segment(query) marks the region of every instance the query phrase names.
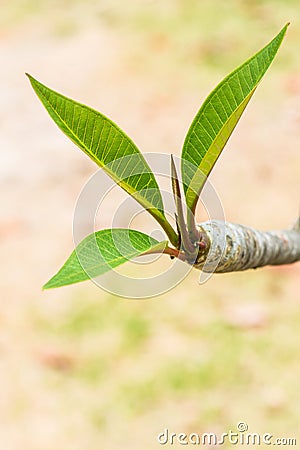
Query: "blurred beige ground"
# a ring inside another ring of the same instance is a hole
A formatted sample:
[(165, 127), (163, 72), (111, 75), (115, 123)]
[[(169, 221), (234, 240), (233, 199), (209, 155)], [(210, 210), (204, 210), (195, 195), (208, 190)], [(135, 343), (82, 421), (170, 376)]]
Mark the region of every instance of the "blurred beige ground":
[[(117, 1), (60, 2), (45, 0), (40, 2), (19, 1), (1, 2), (0, 37), (1, 74), (0, 79), (0, 167), (1, 187), (0, 238), (1, 251), (0, 370), (0, 448), (5, 450), (154, 449), (162, 447), (157, 443), (157, 434), (167, 427), (174, 432), (225, 432), (243, 420), (252, 432), (269, 432), (278, 437), (296, 437), (300, 443), (299, 425), (300, 414), (299, 353), (300, 325), (299, 264), (244, 273), (214, 276), (206, 285), (198, 286), (199, 273), (193, 272), (175, 289), (155, 299), (137, 301), (115, 298), (88, 283), (42, 293), (41, 286), (60, 266), (72, 250), (72, 217), (78, 193), (97, 167), (57, 130), (39, 103), (24, 74), (28, 72), (49, 86), (99, 110), (117, 122), (133, 139), (144, 152), (164, 152), (179, 155), (186, 131), (201, 102), (220, 79), (268, 41), (289, 20), (292, 24), (275, 63), (259, 88), (212, 174), (212, 180), (221, 198), (227, 219), (264, 229), (289, 226), (296, 218), (299, 207), (300, 81), (299, 49), (300, 35), (300, 8), (297, 1), (174, 1), (134, 1), (127, 4)], [(100, 226), (106, 227), (114, 210), (113, 204), (102, 213)]]

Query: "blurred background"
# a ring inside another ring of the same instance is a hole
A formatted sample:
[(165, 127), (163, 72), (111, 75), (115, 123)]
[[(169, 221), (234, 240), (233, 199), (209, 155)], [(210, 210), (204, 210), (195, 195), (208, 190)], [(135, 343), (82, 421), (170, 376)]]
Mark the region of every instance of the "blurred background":
[[(185, 134), (202, 101), (214, 86), (229, 72), (268, 42), (288, 20), (292, 23), (275, 62), (258, 89), (214, 170), (211, 179), (221, 198), (227, 220), (265, 229), (282, 228), (292, 225), (299, 211), (300, 115), (300, 8), (298, 0), (235, 0), (224, 2), (213, 0), (120, 1), (116, 0), (15, 0), (2, 2), (0, 20), (0, 154), (1, 200), (0, 233), (1, 257), (0, 366), (0, 447), (5, 450), (160, 449), (156, 436), (166, 428), (173, 432), (226, 432), (242, 420), (248, 424), (250, 432), (271, 433), (278, 437), (296, 437), (300, 443), (300, 349), (299, 264), (234, 274), (215, 275), (203, 286), (198, 285), (199, 272), (194, 271), (174, 290), (150, 300), (128, 300), (110, 295), (89, 282), (43, 293), (40, 288), (58, 269), (73, 249), (72, 220), (76, 200), (84, 184), (97, 167), (57, 129), (37, 99), (24, 74), (28, 72), (47, 85), (106, 114), (130, 135), (142, 151), (180, 154)], [(114, 213), (112, 201), (101, 214), (98, 226), (105, 227)]]

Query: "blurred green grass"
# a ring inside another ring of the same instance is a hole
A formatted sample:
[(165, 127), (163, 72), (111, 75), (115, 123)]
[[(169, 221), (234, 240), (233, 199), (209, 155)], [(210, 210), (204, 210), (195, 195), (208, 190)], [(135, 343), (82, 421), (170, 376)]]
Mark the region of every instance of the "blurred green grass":
[[(247, 420), (253, 431), (280, 433), (294, 436), (300, 412), (297, 389), (300, 364), (297, 356), (300, 313), (295, 297), (287, 297), (287, 287), (294, 282), (289, 272), (274, 283), (274, 272), (270, 269), (265, 272), (232, 275), (231, 280), (221, 277), (218, 283), (191, 290), (191, 284), (178, 287), (176, 291), (154, 300), (125, 300), (107, 295), (100, 301), (89, 287), (79, 289), (80, 294), (73, 295), (67, 310), (54, 316), (48, 313), (36, 316), (35, 329), (41, 338), (59, 353), (61, 346), (74, 362), (66, 372), (46, 363), (47, 371), (53, 372), (57, 382), (55, 389), (64, 391), (70, 380), (91, 399), (85, 405), (84, 418), (92, 423), (95, 430), (110, 434), (108, 417), (112, 411), (116, 428), (123, 419), (128, 427), (127, 440), (135, 436), (135, 420), (142, 420), (144, 428), (150, 420), (150, 430), (154, 434), (151, 416), (163, 414), (161, 428), (169, 426), (174, 431), (207, 431), (234, 428), (238, 420)], [(281, 310), (283, 297), (285, 301), (285, 312)], [(149, 448), (155, 448), (154, 436)], [(181, 405), (187, 409), (182, 417)], [(235, 288), (239, 284), (239, 298)]]
[[(233, 0), (226, 2), (203, 0), (167, 0), (163, 2), (147, 0), (140, 1), (134, 0), (125, 5), (118, 0), (66, 0), (62, 1), (50, 0), (20, 0), (11, 3), (9, 7), (3, 8), (0, 20), (3, 29), (17, 26), (31, 18), (44, 18), (46, 13), (53, 26), (52, 31), (62, 37), (76, 32), (80, 29), (97, 24), (106, 24), (124, 37), (132, 46), (131, 51), (138, 51), (137, 58), (142, 58), (145, 65), (150, 58), (161, 58), (156, 61), (162, 64), (180, 65), (185, 64), (191, 67), (193, 72), (198, 72), (198, 67), (194, 63), (198, 61), (200, 70), (207, 70), (206, 66), (228, 70), (235, 66), (238, 59), (244, 60), (246, 55), (257, 49), (258, 43), (265, 42), (266, 35), (272, 37), (286, 22), (292, 21), (292, 29), (288, 32), (294, 35), (277, 65), (295, 65), (295, 52), (300, 34), (299, 29), (300, 14), (298, 0)], [(135, 36), (143, 41), (143, 50), (138, 46), (134, 46)]]

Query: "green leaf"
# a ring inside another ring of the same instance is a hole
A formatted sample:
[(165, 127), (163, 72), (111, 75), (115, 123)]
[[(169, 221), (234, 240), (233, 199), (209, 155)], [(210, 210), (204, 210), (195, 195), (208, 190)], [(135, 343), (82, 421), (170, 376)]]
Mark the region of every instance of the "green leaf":
[(186, 136), (182, 152), (182, 175), (187, 205), (194, 214), (199, 196), (207, 178), (232, 133), (257, 86), (273, 60), (279, 48), (287, 29), (288, 23), (272, 41), (261, 50), (222, 80), (218, 86), (214, 89), (204, 102), (193, 121)]
[(27, 74), (34, 90), (39, 98), (54, 121), (65, 134), (94, 161), (119, 185), (139, 202), (158, 222), (166, 232), (171, 242), (176, 246), (177, 240), (177, 235), (165, 217), (162, 198), (156, 179), (145, 159), (131, 139), (113, 122), (105, 116), (89, 107), (85, 106), (50, 89)]
[(159, 242), (151, 237), (141, 232), (129, 229), (124, 229), (117, 228), (113, 229), (105, 229), (94, 233), (88, 236), (77, 246), (61, 269), (44, 285), (43, 289), (55, 288), (76, 283), (96, 277), (105, 273), (129, 260), (146, 252), (161, 252), (167, 247), (167, 241)]

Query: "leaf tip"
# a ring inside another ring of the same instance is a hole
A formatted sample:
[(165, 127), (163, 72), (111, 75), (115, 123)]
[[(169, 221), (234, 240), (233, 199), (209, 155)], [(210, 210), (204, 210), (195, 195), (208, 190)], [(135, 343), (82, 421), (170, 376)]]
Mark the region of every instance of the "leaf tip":
[(29, 80), (30, 83), (34, 90), (36, 90), (36, 86), (39, 84), (35, 78), (28, 73), (26, 71), (25, 74)]
[(56, 274), (42, 286), (42, 290), (44, 291), (45, 290), (52, 289), (60, 286), (57, 283), (57, 274)]
[(42, 84), (31, 75), (29, 73), (25, 72), (25, 75), (28, 77), (29, 81), (31, 84), (34, 90), (36, 91), (36, 89)]
[(46, 290), (53, 288), (51, 281), (53, 279), (51, 279), (43, 285), (42, 288), (43, 291)]
[(291, 22), (288, 21), (284, 26), (281, 31), (282, 34), (283, 32), (284, 36), (286, 32), (291, 23)]
[(25, 74), (28, 78), (30, 81), (30, 83), (33, 79), (33, 77), (27, 72), (25, 72)]

